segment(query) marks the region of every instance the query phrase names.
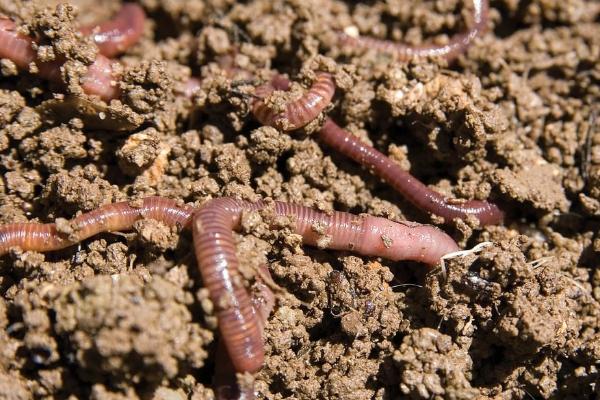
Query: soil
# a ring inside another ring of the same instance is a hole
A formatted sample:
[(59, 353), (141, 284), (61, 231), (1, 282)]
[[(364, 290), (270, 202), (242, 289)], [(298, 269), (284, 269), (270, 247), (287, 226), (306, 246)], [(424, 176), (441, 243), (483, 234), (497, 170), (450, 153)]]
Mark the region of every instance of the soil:
[[(266, 366), (254, 377), (259, 399), (335, 399), (565, 399), (600, 398), (600, 119), (600, 41), (600, 2), (578, 0), (492, 1), (490, 30), (451, 67), (436, 59), (402, 64), (384, 55), (338, 47), (335, 32), (344, 29), (415, 44), (430, 41), (441, 43), (470, 24), (470, 0), (395, 0), (359, 3), (334, 0), (253, 0), (238, 4), (231, 0), (140, 0), (150, 17), (142, 41), (121, 57), (123, 98), (108, 105), (85, 99), (77, 80), (95, 54), (93, 42), (74, 33), (78, 25), (108, 18), (121, 4), (115, 0), (71, 1), (72, 7), (57, 2), (0, 0), (0, 12), (11, 16), (40, 41), (40, 54), (59, 54), (66, 58), (63, 86), (47, 83), (3, 60), (0, 66), (0, 223), (31, 221), (49, 222), (116, 201), (161, 195), (197, 205), (218, 196), (291, 201), (322, 210), (340, 210), (429, 223), (441, 222), (415, 209), (367, 171), (317, 143), (311, 134), (318, 125), (288, 134), (257, 124), (247, 111), (253, 82), (229, 77), (222, 60), (261, 79), (273, 68), (305, 86), (318, 69), (333, 72), (338, 88), (329, 116), (397, 161), (431, 187), (452, 197), (493, 199), (508, 213), (503, 225), (480, 228), (471, 220), (440, 225), (466, 249), (484, 241), (492, 243), (479, 252), (447, 261), (445, 268), (429, 270), (417, 263), (373, 259), (304, 247), (289, 230), (269, 231), (259, 215), (248, 219), (237, 239), (242, 271), (250, 286), (265, 263), (278, 289), (276, 306), (266, 325)], [(154, 221), (142, 221), (132, 233), (98, 235), (73, 248), (47, 254), (14, 250), (0, 261), (0, 398), (210, 399), (217, 337), (216, 321), (195, 265), (189, 233), (178, 233)], [(191, 101), (178, 96), (188, 76), (202, 77), (202, 88)]]

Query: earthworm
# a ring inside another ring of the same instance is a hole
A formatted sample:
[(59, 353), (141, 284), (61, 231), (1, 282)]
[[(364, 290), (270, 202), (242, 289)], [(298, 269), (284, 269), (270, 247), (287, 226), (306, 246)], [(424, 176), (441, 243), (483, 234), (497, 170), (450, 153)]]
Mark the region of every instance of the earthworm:
[(350, 213), (335, 211), (328, 213), (320, 212), (304, 206), (290, 203), (274, 202), (274, 208), (277, 216), (292, 216), (296, 219), (295, 226), (295, 233), (301, 235), (305, 244), (326, 249), (351, 251), (360, 255), (380, 257), (394, 261), (409, 260), (422, 262), (431, 266), (436, 265), (442, 256), (458, 250), (458, 246), (452, 238), (436, 227), (412, 222), (394, 222), (384, 218), (367, 215), (355, 215)]
[(398, 60), (404, 62), (415, 58), (438, 57), (442, 57), (448, 61), (452, 61), (465, 51), (477, 36), (478, 36), (485, 30), (489, 15), (489, 9), (488, 0), (474, 0), (474, 26), (466, 32), (460, 33), (453, 36), (446, 45), (428, 45), (412, 46), (395, 42), (388, 40), (383, 40), (370, 37), (354, 37), (342, 32), (338, 34), (340, 40), (342, 44), (367, 50), (372, 49), (393, 55)]
[[(90, 95), (96, 95), (106, 101), (119, 97), (120, 91), (116, 83), (119, 77), (115, 73), (112, 62), (107, 56), (113, 56), (123, 51), (137, 41), (141, 35), (145, 18), (143, 10), (137, 5), (127, 3), (121, 10), (114, 19), (93, 27), (81, 28), (84, 34), (90, 32), (94, 34), (94, 39), (97, 43), (100, 51), (95, 60), (88, 68), (81, 80), (81, 86), (84, 92)], [(8, 59), (15, 63), (19, 68), (27, 70), (32, 63), (36, 63), (40, 77), (55, 82), (61, 83), (61, 67), (64, 61), (58, 60), (43, 63), (37, 61), (37, 54), (34, 48), (34, 40), (30, 37), (17, 32), (16, 25), (12, 20), (5, 18), (0, 18), (0, 58)]]
[[(27, 69), (31, 63), (36, 60), (36, 52), (32, 49), (33, 40), (29, 37), (21, 34), (17, 32), (15, 23), (11, 20), (4, 17), (0, 17), (0, 58), (8, 59), (14, 62), (16, 66), (23, 69)], [(52, 80), (56, 80), (60, 79), (60, 63), (54, 62), (38, 64), (39, 74), (46, 79)]]
[[(505, 214), (495, 204), (485, 201), (472, 200), (463, 202), (453, 201), (430, 189), (410, 174), (402, 169), (389, 158), (372, 147), (360, 141), (357, 137), (342, 129), (334, 122), (328, 118), (316, 137), (331, 148), (364, 166), (388, 183), (398, 192), (420, 209), (443, 217), (447, 220), (466, 217), (472, 215), (478, 219), (482, 225), (495, 224), (500, 222)], [(308, 101), (308, 97), (304, 96), (286, 107), (286, 114), (291, 110), (295, 110), (294, 115), (305, 124), (315, 117), (327, 104), (321, 103), (319, 112), (308, 113), (303, 111), (309, 106), (302, 106), (299, 101)], [(288, 90), (290, 81), (282, 75), (277, 75), (271, 82), (258, 88), (258, 96), (267, 96), (270, 90)], [(262, 123), (266, 125), (276, 126), (273, 115), (279, 115), (261, 101), (258, 110), (255, 102), (253, 111), (256, 118)], [(332, 94), (334, 86), (331, 77), (327, 74)]]
[(355, 136), (341, 128), (331, 119), (327, 119), (317, 136), (321, 141), (338, 152), (352, 159), (372, 171), (391, 186), (414, 205), (420, 209), (440, 216), (447, 220), (451, 220), (455, 218), (465, 218), (470, 215), (476, 217), (482, 225), (496, 224), (502, 221), (504, 214), (497, 205), (486, 201), (473, 200), (465, 201), (459, 201), (446, 198), (442, 195), (430, 189), (383, 154), (372, 147), (362, 142)]
[(103, 100), (107, 102), (120, 96), (120, 89), (117, 84), (118, 77), (113, 69), (113, 61), (98, 53), (94, 62), (89, 66), (87, 71), (81, 80), (81, 86), (84, 92), (89, 95), (97, 95)]
[(263, 342), (257, 316), (255, 315), (249, 295), (243, 284), (244, 281), (239, 271), (239, 262), (236, 256), (232, 230), (239, 226), (243, 209), (248, 208), (247, 203), (229, 198), (220, 198), (208, 202), (196, 212), (192, 226), (194, 249), (204, 284), (207, 288), (216, 311), (222, 339), (236, 372), (256, 372), (261, 368), (264, 360)]
[[(237, 372), (256, 372), (262, 365), (264, 357), (259, 319), (255, 313), (239, 271), (232, 230), (239, 228), (242, 212), (263, 209), (267, 204), (263, 202), (252, 203), (227, 197), (211, 200), (196, 211), (191, 207), (178, 205), (175, 201), (157, 197), (149, 197), (136, 204), (125, 202), (110, 204), (76, 217), (59, 231), (56, 224), (24, 223), (9, 224), (0, 227), (0, 255), (6, 254), (11, 248), (18, 247), (22, 249), (42, 252), (62, 249), (104, 231), (130, 230), (137, 219), (151, 218), (169, 225), (183, 228), (192, 227), (194, 247), (200, 271), (216, 309), (223, 340)], [(413, 260), (435, 265), (443, 255), (457, 250), (458, 246), (449, 236), (435, 227), (413, 223), (396, 223), (383, 218), (368, 216), (358, 216), (343, 212), (322, 213), (303, 206), (280, 202), (273, 202), (276, 216), (291, 216), (295, 218), (295, 232), (301, 235), (305, 244), (336, 250), (347, 250), (366, 256), (376, 256), (394, 260)]]
[(0, 255), (6, 254), (11, 248), (18, 247), (24, 250), (43, 252), (63, 249), (88, 238), (101, 232), (113, 231), (130, 230), (136, 221), (145, 218), (151, 218), (172, 226), (189, 227), (193, 210), (192, 207), (178, 205), (176, 201), (159, 197), (147, 197), (139, 205), (127, 202), (120, 202), (102, 206), (95, 210), (78, 216), (71, 220), (65, 228), (67, 232), (58, 230), (56, 223), (14, 223), (0, 226)]
[(112, 58), (125, 51), (139, 40), (143, 33), (144, 25), (146, 17), (144, 11), (138, 4), (132, 3), (125, 3), (113, 18), (99, 24), (90, 25), (79, 28), (80, 32), (85, 35), (90, 35), (96, 44), (101, 54), (107, 57)]
[(278, 90), (287, 91), (289, 88), (289, 81), (281, 75), (276, 75), (271, 81), (256, 88), (254, 94), (256, 98), (252, 104), (252, 111), (256, 119), (264, 125), (269, 125), (284, 131), (289, 131), (301, 128), (316, 118), (330, 103), (335, 91), (335, 87), (332, 76), (326, 72), (317, 72), (315, 80), (310, 89), (305, 92), (301, 97), (295, 100), (288, 102), (280, 109), (265, 102), (265, 100), (273, 91)]
[[(255, 398), (254, 388), (252, 384), (242, 387), (238, 383), (235, 369), (222, 340), (220, 340), (218, 346), (216, 359), (215, 374), (213, 378), (213, 384), (215, 395), (218, 400), (246, 400)], [(258, 278), (252, 287), (252, 294), (251, 298), (253, 310), (257, 318), (262, 330), (275, 304), (275, 295), (271, 289), (259, 278)], [(261, 275), (272, 280), (269, 270), (264, 264), (261, 268)]]
[[(17, 32), (15, 23), (11, 20), (3, 18), (0, 21), (0, 58), (10, 59), (18, 67), (27, 71), (32, 63), (35, 63), (38, 69), (38, 75), (45, 79), (55, 82), (61, 83), (61, 67), (63, 62), (58, 60), (50, 62), (38, 62), (36, 52), (33, 47), (34, 41), (29, 37), (21, 34)], [(88, 67), (87, 71), (82, 78), (81, 86), (85, 93), (98, 96), (105, 101), (118, 97), (120, 91), (114, 82), (116, 78), (113, 69), (111, 60), (98, 53), (94, 62)]]
[[(242, 212), (260, 210), (267, 205), (263, 202), (252, 203), (225, 197), (209, 201), (195, 213), (192, 228), (195, 252), (204, 283), (208, 289), (217, 314), (224, 344), (236, 370), (240, 372), (256, 372), (261, 368), (264, 358), (260, 326), (239, 271), (239, 262), (235, 254), (235, 243), (231, 231), (239, 228)], [(276, 216), (291, 216), (295, 218), (295, 233), (301, 235), (305, 244), (336, 250), (347, 250), (366, 256), (378, 256), (392, 260), (413, 260), (435, 265), (443, 255), (459, 250), (454, 240), (436, 227), (411, 223), (396, 223), (383, 218), (368, 216), (358, 216), (343, 212), (322, 213), (303, 206), (280, 202), (273, 202)]]

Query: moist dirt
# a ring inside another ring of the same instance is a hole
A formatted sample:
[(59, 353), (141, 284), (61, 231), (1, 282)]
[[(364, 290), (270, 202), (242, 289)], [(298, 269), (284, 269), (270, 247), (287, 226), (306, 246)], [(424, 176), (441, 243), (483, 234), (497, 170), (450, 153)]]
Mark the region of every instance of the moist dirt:
[[(158, 194), (198, 206), (213, 197), (234, 196), (253, 201), (264, 198), (300, 203), (321, 210), (339, 210), (435, 224), (442, 222), (415, 209), (367, 171), (318, 143), (312, 136), (320, 121), (290, 134), (257, 124), (248, 112), (253, 87), (275, 69), (305, 87), (318, 69), (333, 73), (338, 89), (328, 116), (385, 153), (432, 188), (451, 197), (493, 199), (507, 214), (503, 225), (481, 228), (472, 220), (440, 224), (466, 250), (483, 241), (492, 243), (479, 252), (447, 261), (444, 269), (303, 247), (289, 229), (270, 231), (260, 214), (246, 218), (237, 240), (242, 272), (250, 287), (264, 264), (271, 271), (277, 303), (265, 327), (266, 363), (254, 379), (259, 398), (332, 399), (576, 399), (600, 397), (600, 119), (600, 3), (591, 1), (491, 1), (490, 30), (450, 67), (435, 59), (401, 64), (388, 56), (339, 46), (336, 31), (345, 30), (414, 44), (445, 41), (470, 25), (470, 0), (415, 1), (253, 0), (239, 4), (230, 0), (140, 0), (149, 17), (142, 40), (119, 58), (123, 68), (122, 97), (109, 104), (86, 98), (77, 82), (97, 51), (91, 40), (76, 33), (77, 26), (108, 18), (121, 6), (114, 0), (57, 2), (0, 0), (0, 12), (11, 17), (40, 43), (39, 54), (64, 56), (63, 85), (48, 83), (4, 60), (0, 61), (0, 223), (65, 219), (108, 203)], [(210, 399), (218, 333), (212, 307), (197, 270), (189, 233), (179, 233), (153, 221), (141, 221), (133, 232), (102, 234), (66, 250), (45, 254), (15, 250), (0, 259), (0, 399)], [(201, 88), (190, 101), (180, 95), (189, 76), (201, 78)]]

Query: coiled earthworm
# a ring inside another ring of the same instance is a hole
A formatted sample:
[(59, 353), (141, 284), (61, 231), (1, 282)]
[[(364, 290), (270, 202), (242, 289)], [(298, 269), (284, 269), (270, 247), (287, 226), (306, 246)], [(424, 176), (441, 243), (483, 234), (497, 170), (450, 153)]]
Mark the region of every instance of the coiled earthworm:
[[(90, 95), (97, 95), (103, 100), (108, 101), (118, 97), (120, 92), (116, 83), (119, 77), (115, 74), (111, 60), (107, 56), (111, 56), (123, 51), (137, 41), (141, 35), (145, 18), (144, 12), (138, 5), (130, 4), (125, 4), (115, 18), (100, 25), (89, 28), (83, 28), (83, 33), (92, 32), (98, 44), (100, 52), (81, 79), (81, 86), (84, 92)], [(18, 33), (14, 22), (6, 18), (0, 18), (0, 58), (8, 59), (15, 63), (20, 69), (28, 70), (32, 63), (36, 64), (40, 77), (55, 82), (61, 82), (61, 67), (64, 61), (60, 60), (49, 62), (39, 62), (34, 47), (34, 40), (28, 36)]]
[(504, 214), (495, 204), (485, 201), (474, 200), (460, 201), (449, 199), (430, 189), (383, 154), (372, 147), (362, 142), (355, 136), (339, 127), (333, 120), (327, 119), (317, 136), (321, 141), (338, 152), (352, 159), (376, 174), (419, 209), (441, 216), (448, 221), (457, 218), (465, 218), (470, 215), (476, 217), (482, 225), (497, 224), (503, 220)]
[[(390, 184), (393, 188), (421, 210), (435, 214), (450, 220), (457, 218), (463, 218), (472, 215), (478, 219), (482, 225), (495, 224), (500, 222), (503, 218), (504, 214), (495, 204), (484, 201), (473, 200), (461, 202), (453, 201), (430, 189), (410, 174), (402, 169), (389, 158), (372, 147), (362, 142), (358, 138), (341, 128), (328, 118), (316, 137), (324, 143), (338, 152), (352, 159), (365, 167)], [(318, 115), (318, 112), (303, 112), (308, 106), (303, 106), (296, 101), (286, 107), (286, 113), (290, 110), (295, 110), (294, 115), (305, 124), (309, 122)], [(267, 85), (263, 85), (260, 93), (267, 92), (266, 86), (280, 90), (285, 90), (289, 88), (289, 81), (283, 75), (278, 75)], [(256, 107), (254, 110), (256, 118), (264, 124), (274, 126), (274, 118), (264, 118), (269, 107), (261, 103), (260, 110), (263, 114), (256, 114)], [(328, 104), (320, 104), (321, 110)], [(329, 82), (333, 87), (333, 83), (329, 77)]]
[(90, 35), (98, 47), (100, 53), (107, 57), (112, 58), (125, 51), (139, 40), (143, 32), (146, 17), (144, 11), (138, 4), (132, 3), (125, 3), (113, 18), (99, 24), (90, 25), (79, 28), (80, 32), (85, 35)]
[(392, 55), (400, 61), (408, 61), (416, 58), (437, 57), (441, 57), (450, 62), (455, 59), (466, 50), (476, 37), (480, 35), (485, 29), (487, 24), (489, 9), (488, 0), (474, 0), (474, 16), (473, 27), (465, 32), (454, 35), (446, 45), (428, 45), (414, 46), (398, 43), (388, 40), (383, 40), (370, 37), (356, 37), (340, 32), (338, 35), (342, 44), (367, 50), (372, 49)]
[(265, 100), (273, 91), (278, 90), (287, 91), (289, 88), (289, 81), (280, 75), (276, 75), (271, 81), (256, 88), (254, 94), (256, 98), (252, 104), (252, 111), (256, 119), (263, 124), (272, 126), (285, 131), (289, 131), (301, 128), (313, 120), (323, 111), (326, 106), (330, 104), (335, 91), (335, 86), (332, 76), (326, 72), (317, 72), (315, 80), (310, 89), (305, 92), (301, 97), (295, 100), (288, 102), (279, 109), (277, 106), (268, 104)]
[[(103, 231), (130, 230), (137, 219), (151, 218), (172, 226), (189, 227), (191, 222), (195, 253), (203, 280), (215, 307), (223, 340), (237, 372), (255, 372), (261, 368), (264, 358), (260, 324), (238, 268), (239, 262), (236, 256), (232, 230), (239, 228), (242, 212), (262, 209), (269, 205), (263, 202), (252, 203), (232, 198), (219, 198), (210, 201), (197, 210), (187, 206), (178, 206), (175, 201), (157, 197), (150, 197), (137, 204), (124, 202), (106, 205), (88, 213), (80, 215), (58, 230), (56, 224), (23, 223), (9, 224), (0, 227), (0, 255), (7, 253), (11, 247), (19, 247), (23, 250), (46, 251), (62, 249)], [(458, 251), (458, 246), (451, 237), (435, 227), (413, 223), (396, 223), (383, 218), (362, 215), (358, 216), (344, 212), (323, 213), (298, 205), (274, 201), (273, 205), (276, 216), (295, 218), (295, 233), (301, 235), (305, 244), (330, 249), (351, 251), (360, 255), (381, 257), (396, 261), (401, 260), (415, 260), (434, 266), (444, 254)]]

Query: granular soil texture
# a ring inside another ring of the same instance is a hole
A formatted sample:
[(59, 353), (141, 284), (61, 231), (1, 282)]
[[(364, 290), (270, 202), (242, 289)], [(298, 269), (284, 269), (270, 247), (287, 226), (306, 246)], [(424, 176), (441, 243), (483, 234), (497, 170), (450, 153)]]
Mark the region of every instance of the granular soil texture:
[[(377, 178), (312, 139), (315, 126), (288, 134), (257, 124), (247, 112), (253, 82), (232, 78), (224, 70), (222, 59), (261, 80), (273, 69), (306, 86), (317, 69), (332, 72), (338, 87), (329, 116), (397, 161), (433, 189), (453, 197), (493, 199), (508, 213), (503, 225), (480, 228), (472, 221), (455, 221), (441, 226), (466, 249), (484, 241), (493, 243), (476, 253), (448, 261), (444, 270), (305, 247), (288, 230), (270, 231), (259, 213), (245, 219), (243, 231), (236, 235), (243, 276), (252, 284), (261, 265), (269, 266), (277, 301), (266, 327), (266, 366), (253, 378), (259, 398), (332, 399), (567, 399), (600, 397), (600, 125), (596, 118), (600, 96), (600, 2), (578, 0), (492, 1), (490, 30), (450, 67), (435, 59), (401, 64), (385, 55), (340, 47), (335, 32), (345, 29), (413, 44), (444, 41), (469, 25), (472, 5), (469, 0), (390, 0), (359, 3), (335, 0), (199, 0), (139, 1), (149, 15), (143, 39), (120, 58), (123, 70), (122, 97), (108, 105), (85, 98), (77, 79), (97, 50), (88, 38), (75, 34), (78, 25), (109, 18), (122, 4), (113, 0), (59, 2), (1, 0), (0, 11), (16, 20), (51, 51), (66, 58), (62, 87), (17, 70), (8, 59), (0, 62), (0, 222), (55, 221), (116, 201), (160, 195), (199, 205), (213, 197), (234, 196), (253, 201), (263, 198), (295, 202), (322, 210), (340, 210), (429, 223), (441, 222), (414, 209)], [(210, 399), (218, 335), (211, 305), (196, 268), (190, 238), (151, 220), (139, 222), (132, 233), (102, 234), (66, 250), (45, 254), (15, 250), (0, 260), (0, 398)], [(182, 85), (190, 75), (202, 78), (201, 90), (190, 101), (180, 96)]]

